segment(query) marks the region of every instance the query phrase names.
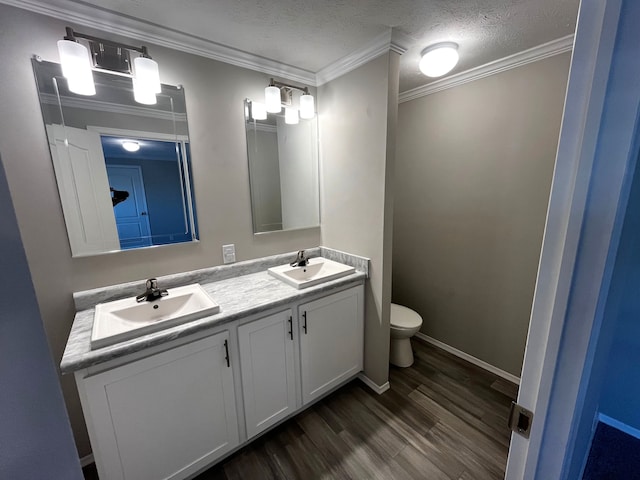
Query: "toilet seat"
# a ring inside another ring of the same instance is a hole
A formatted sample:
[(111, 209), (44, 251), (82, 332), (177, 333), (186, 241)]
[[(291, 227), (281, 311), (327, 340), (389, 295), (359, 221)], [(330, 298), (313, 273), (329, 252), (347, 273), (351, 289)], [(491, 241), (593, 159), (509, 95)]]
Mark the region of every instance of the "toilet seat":
[(391, 306), (390, 325), (392, 328), (403, 329), (419, 329), (422, 324), (422, 319), (418, 313), (404, 306), (392, 303)]

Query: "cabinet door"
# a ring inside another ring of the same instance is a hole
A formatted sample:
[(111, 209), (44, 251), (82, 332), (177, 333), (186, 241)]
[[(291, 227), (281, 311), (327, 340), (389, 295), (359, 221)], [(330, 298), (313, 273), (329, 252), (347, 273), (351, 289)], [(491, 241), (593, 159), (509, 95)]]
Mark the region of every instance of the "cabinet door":
[(294, 338), (292, 312), (289, 310), (242, 325), (238, 329), (245, 414), (248, 438), (252, 437), (291, 414), (296, 408)]
[(300, 344), (303, 404), (307, 404), (363, 369), (363, 323), (364, 319), (363, 286), (358, 286), (303, 305), (299, 306)]
[(85, 417), (91, 425), (91, 439), (101, 480), (152, 480), (185, 478), (237, 446), (239, 442), (232, 369), (227, 364), (228, 331), (152, 356), (83, 380)]

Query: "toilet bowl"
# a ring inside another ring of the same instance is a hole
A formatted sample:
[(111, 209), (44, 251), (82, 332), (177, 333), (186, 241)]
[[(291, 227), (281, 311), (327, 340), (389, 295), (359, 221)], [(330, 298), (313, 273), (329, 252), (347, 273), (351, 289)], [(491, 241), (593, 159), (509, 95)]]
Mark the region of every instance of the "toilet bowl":
[(408, 367), (412, 365), (414, 361), (410, 338), (418, 332), (421, 327), (423, 321), (420, 315), (416, 312), (404, 306), (392, 303), (391, 305), (390, 326), (390, 333), (391, 341), (389, 362), (393, 365), (400, 367)]

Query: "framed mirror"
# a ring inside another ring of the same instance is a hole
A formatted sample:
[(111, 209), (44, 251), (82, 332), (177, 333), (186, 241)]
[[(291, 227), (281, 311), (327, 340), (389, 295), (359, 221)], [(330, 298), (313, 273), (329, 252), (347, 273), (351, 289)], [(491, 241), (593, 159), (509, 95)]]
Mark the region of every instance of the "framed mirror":
[(142, 105), (134, 102), (131, 78), (97, 71), (93, 73), (96, 86), (96, 96), (83, 96), (69, 92), (59, 64), (36, 59), (32, 62), (54, 169), (73, 257), (87, 256), (123, 250), (197, 241), (198, 235), (192, 179), (187, 118), (183, 88), (163, 84), (155, 105)]
[(276, 114), (268, 113), (265, 120), (254, 120), (252, 113), (254, 107), (251, 100), (246, 99), (244, 104), (253, 226), (254, 233), (259, 233), (315, 227), (320, 225), (319, 198), (318, 147), (317, 116), (307, 120), (300, 119), (298, 124), (286, 124), (284, 112)]

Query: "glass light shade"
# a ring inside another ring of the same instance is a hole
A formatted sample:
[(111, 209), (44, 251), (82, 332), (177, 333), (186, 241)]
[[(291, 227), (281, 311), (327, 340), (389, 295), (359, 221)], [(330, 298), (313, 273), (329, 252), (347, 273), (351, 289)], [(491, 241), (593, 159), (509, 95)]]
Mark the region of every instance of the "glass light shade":
[(297, 124), (299, 123), (299, 119), (298, 110), (294, 108), (287, 107), (286, 109), (285, 107), (285, 123), (288, 124)]
[(312, 119), (315, 115), (315, 106), (314, 97), (309, 94), (305, 94), (300, 97), (300, 118), (305, 119)]
[(252, 102), (251, 104), (252, 118), (255, 120), (266, 120), (267, 118), (267, 113), (266, 106), (262, 103), (256, 102)]
[(137, 103), (148, 105), (154, 105), (157, 103), (156, 94), (149, 89), (147, 85), (141, 85), (137, 80), (137, 78), (133, 78), (133, 87), (134, 99)]
[(129, 152), (136, 152), (140, 150), (140, 146), (138, 142), (132, 141), (124, 141), (122, 144), (123, 149)]
[(275, 86), (269, 86), (265, 88), (265, 99), (266, 111), (272, 113), (279, 113), (281, 110), (281, 98), (280, 89)]
[(134, 67), (135, 77), (139, 85), (147, 88), (154, 93), (161, 93), (161, 88), (158, 64), (153, 59), (142, 57), (138, 57), (134, 59)]
[(87, 48), (76, 42), (69, 40), (60, 40), (57, 42), (63, 76), (67, 79), (69, 90), (74, 93), (81, 95), (95, 95), (96, 93), (91, 67), (90, 57)]
[(438, 77), (444, 75), (453, 69), (457, 63), (459, 58), (458, 51), (458, 45), (454, 43), (441, 43), (429, 47), (422, 52), (422, 58), (418, 66), (422, 73), (429, 77)]

